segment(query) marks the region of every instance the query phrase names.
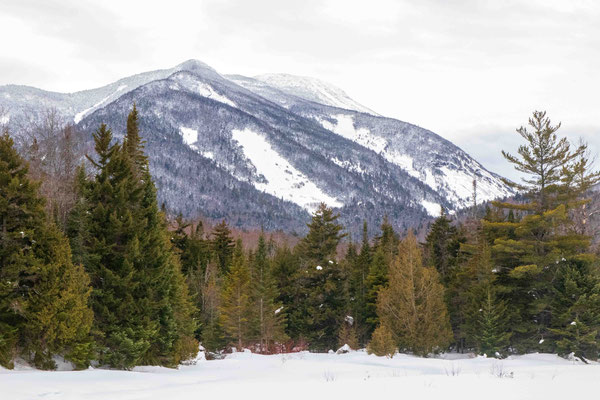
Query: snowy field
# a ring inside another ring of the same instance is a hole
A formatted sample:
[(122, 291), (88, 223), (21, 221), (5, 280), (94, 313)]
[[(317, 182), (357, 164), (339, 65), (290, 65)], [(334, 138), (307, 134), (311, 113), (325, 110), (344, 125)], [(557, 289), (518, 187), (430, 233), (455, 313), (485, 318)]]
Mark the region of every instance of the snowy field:
[(539, 354), (512, 357), (502, 360), (446, 354), (443, 358), (420, 358), (398, 354), (392, 359), (370, 356), (360, 351), (347, 354), (319, 354), (301, 353), (265, 356), (248, 353), (237, 353), (217, 361), (199, 360), (196, 365), (182, 366), (177, 370), (157, 367), (139, 367), (130, 372), (96, 369), (73, 372), (68, 371), (42, 372), (19, 365), (13, 372), (0, 368), (0, 400), (39, 399), (96, 399), (109, 400), (132, 399), (159, 399), (163, 400), (216, 398), (223, 399), (299, 399), (308, 400), (331, 399), (480, 399), (545, 399), (597, 398), (600, 388), (600, 363), (585, 364), (566, 360), (553, 355)]

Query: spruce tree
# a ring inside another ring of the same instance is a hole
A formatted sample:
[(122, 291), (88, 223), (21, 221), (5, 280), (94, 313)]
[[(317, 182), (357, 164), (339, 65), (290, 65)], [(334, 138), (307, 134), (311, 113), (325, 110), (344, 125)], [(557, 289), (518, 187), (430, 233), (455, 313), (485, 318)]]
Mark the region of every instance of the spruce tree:
[(128, 121), (128, 131), (122, 145), (112, 144), (112, 133), (103, 124), (94, 135), (96, 158), (89, 158), (97, 172), (82, 194), (83, 200), (89, 208), (89, 240), (82, 248), (88, 260), (85, 266), (92, 279), (92, 296), (98, 341), (101, 345), (100, 360), (114, 367), (128, 368), (141, 363), (173, 366), (198, 351), (193, 337), (195, 328), (192, 305), (178, 259), (172, 246), (164, 215), (159, 211), (154, 184), (151, 177), (139, 134), (136, 112), (131, 112)]
[(426, 264), (435, 267), (441, 276), (442, 282), (447, 283), (452, 272), (451, 269), (455, 267), (461, 240), (457, 228), (451, 224), (451, 220), (447, 218), (446, 214), (443, 208), (441, 214), (432, 225), (427, 235), (425, 247), (427, 257)]
[[(506, 304), (496, 296), (494, 288), (489, 285), (483, 288), (485, 290), (483, 302), (473, 304), (480, 307), (478, 310), (472, 308), (468, 321), (470, 334), (478, 353), (493, 357), (499, 357), (505, 352), (509, 345), (509, 341), (511, 334), (508, 328), (508, 314)], [(475, 299), (483, 297), (477, 293)]]
[(192, 273), (201, 273), (205, 270), (210, 258), (210, 251), (208, 242), (203, 237), (203, 225), (201, 221), (195, 225), (185, 221), (181, 215), (178, 215), (175, 220), (175, 229), (172, 233), (172, 237), (171, 241), (179, 252), (182, 268), (182, 272), (187, 276)]
[(232, 264), (224, 281), (222, 292), (220, 310), (220, 317), (223, 328), (229, 338), (231, 343), (240, 351), (248, 344), (250, 335), (250, 320), (249, 316), (251, 312), (250, 283), (251, 278), (246, 259), (243, 252), (241, 239), (238, 240), (234, 251)]
[[(491, 248), (481, 230), (477, 229), (475, 243), (462, 243), (460, 254), (461, 261), (455, 268), (448, 285), (446, 297), (457, 349), (462, 352), (466, 349), (482, 352), (484, 347), (486, 354), (492, 356), (503, 351), (509, 345), (504, 338), (510, 338), (511, 334), (508, 322), (509, 315), (504, 302), (497, 296), (497, 289), (494, 285), (497, 271), (492, 262)], [(486, 330), (488, 344), (484, 346), (481, 336), (483, 330)], [(494, 336), (499, 338), (493, 351), (489, 350)], [(491, 326), (483, 326), (482, 322), (491, 323), (493, 318), (496, 322)], [(486, 319), (482, 320), (483, 315)]]
[(137, 168), (137, 173), (142, 174), (148, 171), (148, 159), (144, 152), (144, 143), (140, 135), (139, 128), (139, 121), (137, 109), (135, 103), (134, 103), (132, 111), (128, 114), (126, 130), (126, 139), (124, 145), (129, 156), (133, 163)]
[(583, 258), (560, 262), (554, 284), (553, 291), (554, 295), (551, 306), (552, 318), (549, 338), (550, 351), (557, 351), (560, 355), (567, 356), (572, 353), (583, 360), (597, 360), (600, 353), (600, 276), (588, 259)]
[(72, 254), (72, 259), (75, 264), (88, 265), (89, 263), (88, 255), (86, 248), (86, 244), (90, 243), (89, 209), (89, 205), (87, 201), (87, 191), (89, 187), (85, 166), (86, 165), (82, 165), (77, 168), (75, 180), (75, 186), (77, 197), (76, 202), (71, 210), (67, 220), (66, 233), (69, 238)]
[(285, 333), (290, 336), (297, 337), (302, 323), (302, 315), (294, 311), (300, 309), (299, 304), (297, 304), (301, 299), (298, 293), (299, 289), (297, 285), (300, 268), (300, 261), (298, 255), (291, 250), (286, 243), (276, 248), (272, 263), (272, 274), (277, 290), (279, 294), (277, 300), (283, 308), (282, 310), (285, 314), (286, 321), (285, 328)]
[(423, 267), (421, 250), (413, 233), (409, 232), (408, 236), (399, 245), (398, 254), (390, 266), (389, 285), (381, 290), (378, 297), (377, 307), (380, 323), (391, 331), (398, 346), (402, 350), (425, 356), (434, 351), (444, 350), (451, 342), (452, 336), (447, 310), (444, 301), (444, 288), (439, 281), (439, 275), (433, 267)]
[(311, 348), (318, 351), (326, 351), (334, 348), (337, 344), (338, 332), (347, 310), (347, 297), (345, 281), (347, 279), (341, 267), (337, 262), (335, 255), (338, 244), (345, 235), (341, 233), (343, 227), (337, 223), (338, 215), (325, 205), (321, 204), (308, 225), (309, 231), (299, 244), (297, 249), (300, 259), (300, 269), (296, 281), (297, 289), (290, 317), (295, 323), (294, 338), (302, 337), (308, 341)]
[(389, 222), (387, 216), (385, 216), (381, 226), (381, 234), (375, 238), (375, 244), (371, 251), (372, 254), (367, 276), (365, 280), (365, 309), (364, 319), (366, 326), (366, 337), (370, 336), (379, 324), (379, 317), (377, 311), (377, 300), (380, 290), (387, 286), (389, 269), (390, 264), (397, 253), (399, 241), (398, 237), (392, 226)]
[(258, 246), (256, 252), (250, 260), (252, 277), (251, 290), (252, 326), (254, 332), (253, 336), (258, 339), (259, 348), (261, 352), (269, 352), (271, 347), (274, 342), (282, 342), (286, 340), (285, 329), (285, 313), (283, 309), (283, 305), (277, 300), (279, 295), (275, 281), (272, 273), (271, 262), (268, 256), (267, 244), (263, 232), (259, 237)]
[(368, 227), (366, 221), (363, 224), (362, 239), (360, 253), (356, 256), (347, 257), (350, 267), (349, 287), (350, 305), (351, 313), (354, 320), (353, 328), (357, 333), (360, 343), (365, 344), (369, 333), (369, 327), (367, 323), (367, 291), (368, 293), (367, 279), (373, 255), (368, 236)]
[(216, 257), (216, 261), (219, 266), (221, 274), (226, 274), (230, 265), (231, 265), (233, 252), (235, 245), (235, 243), (232, 237), (231, 232), (225, 220), (221, 220), (223, 221), (215, 226), (211, 234), (211, 250)]
[(379, 324), (379, 317), (377, 311), (377, 301), (380, 291), (388, 285), (388, 279), (389, 261), (385, 254), (383, 246), (379, 246), (376, 250), (370, 265), (369, 272), (366, 278), (365, 311), (365, 321), (367, 329), (367, 335), (369, 336)]
[(73, 265), (68, 241), (53, 223), (49, 223), (45, 211), (45, 202), (38, 193), (39, 184), (31, 182), (28, 176), (28, 166), (15, 150), (13, 140), (5, 132), (0, 138), (0, 364), (11, 368), (13, 356), (21, 355), (40, 368), (51, 369), (56, 368), (52, 356), (60, 354), (80, 367), (85, 367), (91, 358), (93, 349), (89, 334), (93, 316), (88, 304), (89, 290), (89, 278), (80, 265)]

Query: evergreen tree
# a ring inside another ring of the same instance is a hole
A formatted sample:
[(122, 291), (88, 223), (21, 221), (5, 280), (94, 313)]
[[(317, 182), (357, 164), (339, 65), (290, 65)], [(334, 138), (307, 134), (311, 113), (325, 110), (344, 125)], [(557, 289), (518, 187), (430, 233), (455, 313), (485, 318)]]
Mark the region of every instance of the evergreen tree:
[(137, 109), (135, 103), (134, 103), (132, 111), (128, 114), (126, 132), (127, 132), (124, 144), (125, 149), (136, 168), (141, 177), (141, 175), (148, 171), (148, 159), (144, 152), (144, 143), (140, 135), (139, 128), (139, 121)]
[(200, 287), (201, 311), (201, 330), (200, 335), (202, 340), (202, 344), (209, 353), (215, 352), (224, 348), (227, 343), (224, 332), (219, 311), (221, 302), (222, 285), (218, 265), (212, 261), (207, 265)]
[(377, 356), (385, 356), (389, 358), (393, 357), (397, 350), (397, 346), (392, 333), (389, 328), (384, 325), (380, 325), (373, 332), (371, 340), (367, 346), (367, 350), (368, 354), (373, 354)]
[(164, 215), (159, 211), (154, 184), (150, 175), (137, 125), (137, 117), (133, 111), (128, 120), (128, 131), (122, 145), (112, 145), (112, 133), (103, 124), (94, 135), (96, 158), (90, 160), (98, 171), (81, 195), (89, 208), (89, 240), (82, 248), (88, 260), (85, 266), (90, 275), (93, 289), (92, 296), (101, 361), (114, 367), (129, 368), (140, 363), (148, 364), (175, 365), (180, 361), (193, 355), (197, 350), (193, 336), (195, 328), (193, 308), (177, 256), (172, 246)]
[(391, 331), (398, 346), (402, 350), (407, 350), (419, 355), (425, 356), (434, 351), (442, 350), (450, 344), (452, 335), (444, 298), (444, 288), (439, 282), (439, 275), (433, 267), (423, 267), (421, 251), (413, 234), (409, 232), (408, 236), (399, 244), (398, 255), (390, 266), (389, 285), (381, 290), (378, 298), (377, 307), (380, 323)]
[(472, 314), (469, 317), (471, 337), (479, 354), (484, 354), (495, 357), (503, 354), (509, 345), (509, 341), (511, 334), (508, 328), (508, 316), (506, 304), (497, 298), (491, 285), (489, 285), (485, 288), (485, 297), (483, 302), (478, 304), (480, 310), (472, 310)]
[(211, 249), (216, 258), (217, 263), (219, 266), (221, 274), (226, 274), (229, 266), (231, 265), (233, 252), (235, 245), (235, 243), (231, 235), (231, 232), (224, 219), (223, 221), (214, 227), (211, 236)]
[(366, 342), (369, 332), (369, 327), (367, 323), (367, 279), (372, 259), (372, 253), (368, 235), (368, 229), (366, 221), (363, 224), (363, 229), (361, 246), (359, 255), (351, 254), (350, 249), (346, 258), (350, 266), (350, 274), (349, 291), (351, 310), (351, 314), (354, 319), (353, 329), (357, 332), (359, 341), (362, 345)]
[(376, 250), (372, 260), (366, 280), (365, 313), (365, 321), (367, 328), (367, 335), (370, 335), (379, 324), (379, 318), (377, 310), (377, 301), (380, 291), (388, 285), (388, 276), (389, 262), (384, 252), (384, 248), (380, 245)]
[[(481, 352), (485, 350), (486, 354), (493, 356), (497, 352), (501, 353), (507, 345), (504, 340), (499, 340), (490, 354), (490, 347), (493, 343), (491, 334), (498, 338), (509, 338), (511, 334), (507, 322), (509, 315), (503, 301), (497, 298), (496, 290), (494, 286), (496, 270), (492, 263), (491, 248), (482, 232), (478, 229), (477, 243), (463, 243), (461, 247), (461, 257), (463, 261), (455, 268), (448, 285), (446, 297), (457, 349), (461, 352), (468, 348)], [(487, 336), (487, 347), (483, 345), (483, 339), (481, 335), (484, 329)], [(489, 323), (495, 318), (494, 326), (482, 326), (482, 322)], [(482, 316), (488, 318), (482, 321)]]
[(271, 263), (268, 257), (268, 251), (266, 242), (263, 233), (259, 237), (257, 250), (251, 260), (252, 269), (251, 302), (254, 335), (258, 340), (260, 352), (268, 352), (272, 344), (277, 341), (281, 343), (286, 339), (285, 330), (285, 315), (282, 304), (277, 299), (279, 295), (277, 288), (271, 269)]
[(346, 277), (342, 269), (335, 259), (335, 254), (339, 242), (345, 235), (341, 233), (343, 227), (337, 223), (338, 216), (329, 208), (325, 204), (321, 204), (308, 225), (309, 231), (299, 244), (297, 249), (300, 259), (300, 271), (297, 277), (295, 299), (292, 309), (288, 311), (291, 319), (295, 322), (293, 337), (303, 337), (308, 341), (311, 348), (320, 351), (326, 351), (336, 346), (337, 342), (338, 332), (347, 310), (345, 283)]
[(370, 250), (372, 254), (368, 272), (365, 282), (365, 313), (364, 318), (366, 326), (366, 337), (370, 336), (374, 330), (379, 324), (379, 317), (377, 311), (377, 300), (380, 290), (387, 286), (389, 269), (390, 264), (397, 253), (399, 241), (398, 237), (388, 220), (387, 216), (385, 216), (381, 226), (381, 234), (376, 237), (374, 248)]
[(556, 133), (561, 124), (553, 126), (546, 113), (536, 111), (529, 121), (532, 131), (522, 126), (517, 131), (528, 143), (519, 147), (518, 156), (503, 152), (504, 157), (513, 164), (517, 170), (528, 175), (521, 184), (508, 182), (512, 186), (527, 193), (527, 201), (523, 203), (493, 203), (498, 209), (518, 211), (522, 216), (513, 223), (501, 217), (490, 222), (484, 221), (488, 236), (494, 241), (493, 250), (494, 260), (500, 267), (497, 283), (512, 312), (513, 346), (520, 351), (538, 350), (540, 341), (546, 334), (552, 318), (550, 306), (552, 295), (552, 284), (559, 262), (563, 259), (569, 260), (589, 250), (589, 238), (575, 232), (572, 226), (572, 210), (582, 205), (581, 192), (575, 188), (573, 177), (579, 157), (586, 151), (585, 144), (573, 150), (566, 138), (559, 139)]
[(442, 282), (447, 283), (453, 267), (455, 267), (461, 240), (459, 237), (459, 232), (457, 228), (451, 224), (451, 220), (447, 218), (445, 211), (443, 208), (441, 214), (432, 225), (427, 236), (425, 247), (427, 258), (426, 264), (435, 267), (441, 276)]
[(185, 221), (181, 215), (178, 215), (175, 220), (175, 229), (172, 233), (172, 243), (179, 252), (182, 268), (182, 272), (187, 276), (193, 273), (203, 273), (210, 259), (210, 247), (208, 242), (203, 237), (203, 225), (200, 220), (194, 228), (194, 225)]
[(286, 333), (290, 336), (298, 337), (302, 323), (302, 316), (293, 311), (300, 308), (298, 302), (302, 299), (299, 295), (299, 289), (297, 285), (300, 268), (300, 261), (298, 255), (291, 250), (286, 244), (276, 248), (272, 263), (272, 275), (279, 294), (277, 300), (283, 308), (281, 311), (285, 313), (286, 321)]
[(203, 226), (200, 221), (196, 226), (183, 220), (183, 217), (180, 215), (175, 218), (175, 230), (172, 232), (171, 241), (178, 253), (181, 261), (181, 270), (185, 277), (191, 300), (195, 307), (194, 319), (198, 322), (195, 333), (196, 339), (200, 340), (203, 335), (201, 334), (204, 324), (203, 299), (203, 290), (206, 285), (208, 263), (210, 262), (210, 253), (208, 241), (203, 238)]
[(551, 307), (553, 317), (550, 332), (551, 351), (555, 351), (562, 355), (566, 356), (572, 353), (583, 360), (598, 360), (600, 349), (600, 276), (589, 261), (584, 258), (561, 262), (558, 271), (553, 290), (554, 294)]
[(147, 310), (151, 312), (150, 318), (159, 322), (157, 337), (151, 344), (149, 351), (142, 360), (147, 363), (169, 365), (174, 365), (195, 355), (197, 351), (197, 343), (194, 339), (196, 323), (193, 317), (195, 312), (181, 268), (180, 260), (171, 242), (164, 213), (159, 210), (156, 189), (149, 171), (148, 160), (144, 153), (144, 144), (139, 134), (137, 110), (135, 104), (127, 120), (127, 132), (123, 146), (125, 153), (132, 168), (134, 182), (141, 187), (140, 218), (138, 228), (142, 228), (136, 238), (139, 242), (140, 255), (135, 266), (141, 282), (139, 296), (142, 304), (147, 303)]
[(307, 225), (309, 229), (307, 236), (302, 239), (298, 246), (304, 260), (308, 260), (313, 263), (326, 263), (335, 257), (337, 248), (339, 241), (347, 235), (340, 232), (344, 229), (337, 221), (339, 214), (334, 214), (332, 209), (321, 203), (319, 207), (315, 212), (310, 223)]
[(222, 298), (220, 308), (220, 317), (223, 328), (225, 332), (231, 340), (231, 343), (240, 351), (248, 344), (250, 333), (250, 325), (249, 316), (251, 312), (250, 295), (250, 274), (247, 263), (243, 252), (241, 239), (238, 240), (234, 251), (232, 265), (224, 281), (222, 292)]
[(13, 140), (5, 132), (0, 138), (0, 364), (11, 368), (13, 357), (18, 354), (33, 362), (38, 368), (51, 369), (56, 368), (51, 356), (60, 354), (80, 367), (86, 366), (90, 359), (93, 349), (89, 334), (93, 316), (88, 304), (89, 291), (89, 278), (81, 266), (72, 264), (68, 241), (54, 224), (48, 222), (43, 198), (38, 194), (39, 184), (31, 182), (28, 177), (28, 166), (15, 150)]
[(66, 232), (70, 243), (72, 254), (74, 264), (89, 265), (89, 255), (86, 250), (86, 244), (91, 242), (90, 234), (89, 217), (90, 208), (87, 199), (87, 191), (89, 187), (85, 167), (86, 166), (82, 165), (77, 168), (75, 186), (77, 197), (76, 201), (71, 211), (67, 220)]

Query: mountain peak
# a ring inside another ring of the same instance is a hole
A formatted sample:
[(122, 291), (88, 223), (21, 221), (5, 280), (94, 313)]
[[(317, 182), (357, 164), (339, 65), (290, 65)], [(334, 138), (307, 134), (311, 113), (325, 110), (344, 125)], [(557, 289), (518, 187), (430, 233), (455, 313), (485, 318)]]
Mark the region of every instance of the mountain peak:
[(190, 59), (177, 65), (174, 69), (178, 71), (184, 71), (195, 72), (204, 71), (208, 70), (216, 73), (216, 70), (211, 67), (205, 63), (196, 59)]

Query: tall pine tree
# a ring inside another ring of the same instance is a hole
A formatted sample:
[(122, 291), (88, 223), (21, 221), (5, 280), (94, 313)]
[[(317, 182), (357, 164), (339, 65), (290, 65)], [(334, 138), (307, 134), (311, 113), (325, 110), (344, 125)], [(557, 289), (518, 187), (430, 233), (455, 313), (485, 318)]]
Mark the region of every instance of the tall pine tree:
[(193, 338), (195, 327), (193, 308), (177, 256), (172, 246), (164, 215), (159, 211), (154, 184), (151, 177), (139, 133), (136, 109), (128, 117), (128, 131), (122, 145), (112, 144), (112, 133), (103, 124), (94, 135), (96, 157), (90, 160), (98, 172), (82, 191), (83, 201), (90, 208), (86, 212), (90, 235), (82, 250), (88, 260), (85, 266), (91, 277), (93, 290), (92, 295), (101, 361), (114, 367), (129, 368), (140, 363), (149, 364), (174, 365), (196, 353), (197, 348)]
[(527, 143), (519, 147), (517, 155), (502, 152), (506, 159), (514, 165), (517, 170), (527, 175), (521, 183), (506, 182), (526, 194), (526, 201), (522, 203), (495, 202), (495, 206), (501, 210), (517, 212), (522, 216), (514, 221), (503, 219), (483, 222), (488, 234), (493, 241), (494, 260), (500, 267), (497, 281), (512, 313), (511, 325), (513, 330), (512, 344), (518, 351), (530, 351), (539, 349), (539, 344), (547, 333), (552, 319), (551, 301), (552, 297), (552, 284), (561, 260), (569, 260), (587, 252), (589, 248), (589, 238), (574, 231), (571, 212), (582, 205), (581, 192), (572, 178), (577, 167), (577, 161), (586, 149), (585, 144), (572, 149), (566, 138), (559, 139), (556, 133), (561, 124), (553, 126), (546, 113), (535, 111), (529, 121), (530, 128), (522, 127), (517, 130)]
[(89, 278), (81, 266), (72, 264), (69, 242), (53, 223), (49, 223), (45, 211), (45, 202), (38, 193), (38, 184), (31, 182), (28, 176), (28, 166), (15, 150), (13, 140), (5, 132), (0, 138), (0, 365), (11, 367), (13, 356), (20, 355), (31, 361), (38, 367), (46, 369), (56, 368), (52, 356), (60, 354), (80, 367), (86, 366), (90, 359), (93, 349), (89, 334), (93, 316), (88, 304), (89, 290)]

